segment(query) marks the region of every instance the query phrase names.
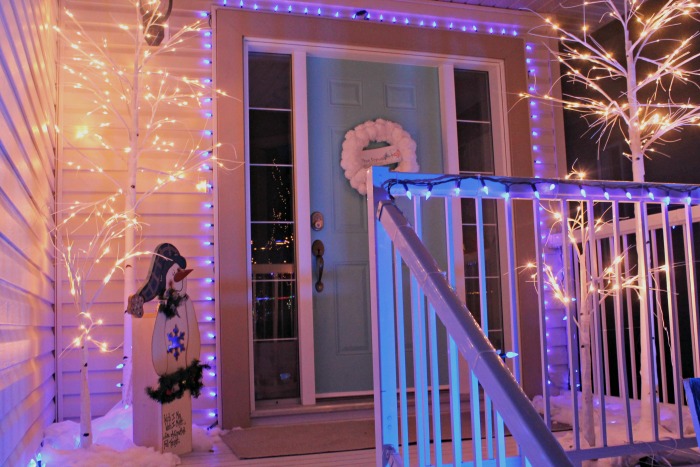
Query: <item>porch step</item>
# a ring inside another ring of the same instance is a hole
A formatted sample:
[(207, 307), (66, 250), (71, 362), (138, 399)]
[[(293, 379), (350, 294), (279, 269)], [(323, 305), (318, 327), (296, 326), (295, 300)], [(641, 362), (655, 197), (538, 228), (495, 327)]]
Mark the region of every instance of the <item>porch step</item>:
[(321, 399), (315, 405), (305, 406), (293, 401), (271, 401), (260, 404), (251, 415), (251, 426), (274, 425), (289, 425), (305, 423), (351, 420), (373, 420), (373, 399), (370, 395), (366, 397), (360, 397), (329, 399)]

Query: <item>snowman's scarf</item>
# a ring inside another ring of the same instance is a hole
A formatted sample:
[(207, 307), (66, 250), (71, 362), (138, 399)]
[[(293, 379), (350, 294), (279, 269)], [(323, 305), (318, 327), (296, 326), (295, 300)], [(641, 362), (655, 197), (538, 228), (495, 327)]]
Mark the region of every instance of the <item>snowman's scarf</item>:
[(168, 289), (165, 294), (165, 300), (161, 300), (158, 308), (158, 312), (163, 313), (168, 320), (176, 316), (179, 316), (177, 310), (179, 306), (184, 300), (188, 300), (189, 298), (187, 294), (181, 295), (174, 289)]

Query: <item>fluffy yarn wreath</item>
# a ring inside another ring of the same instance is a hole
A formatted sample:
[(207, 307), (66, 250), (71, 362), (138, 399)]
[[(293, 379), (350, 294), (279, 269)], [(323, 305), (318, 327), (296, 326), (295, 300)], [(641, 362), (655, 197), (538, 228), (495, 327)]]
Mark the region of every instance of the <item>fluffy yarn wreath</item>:
[[(366, 194), (366, 169), (374, 165), (385, 165), (393, 163), (399, 163), (394, 171), (405, 172), (417, 172), (419, 168), (416, 157), (416, 143), (406, 131), (397, 123), (381, 119), (362, 123), (346, 133), (344, 141), (342, 145), (341, 166), (345, 171), (345, 176), (350, 182), (351, 186), (361, 194)], [(364, 148), (368, 146), (372, 142), (386, 142), (393, 148), (384, 153), (380, 160), (363, 158), (362, 153)]]

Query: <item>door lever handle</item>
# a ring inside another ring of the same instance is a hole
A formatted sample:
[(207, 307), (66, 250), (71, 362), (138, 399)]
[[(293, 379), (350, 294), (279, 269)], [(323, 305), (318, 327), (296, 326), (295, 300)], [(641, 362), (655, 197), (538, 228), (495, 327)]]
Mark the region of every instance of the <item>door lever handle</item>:
[(323, 243), (319, 238), (313, 242), (312, 247), (312, 252), (316, 258), (316, 267), (318, 271), (318, 276), (317, 280), (315, 284), (315, 290), (319, 293), (323, 292), (324, 286), (322, 279), (324, 267), (324, 261), (323, 256), (325, 252), (325, 248)]

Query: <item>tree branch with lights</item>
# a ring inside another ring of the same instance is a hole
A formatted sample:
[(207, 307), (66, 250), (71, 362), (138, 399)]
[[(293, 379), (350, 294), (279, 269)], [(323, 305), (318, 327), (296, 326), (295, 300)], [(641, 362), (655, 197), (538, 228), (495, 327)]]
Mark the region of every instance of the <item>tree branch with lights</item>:
[[(553, 20), (546, 18), (544, 27), (534, 30), (533, 34), (550, 38), (555, 34), (559, 40), (559, 50), (549, 50), (562, 66), (562, 79), (580, 87), (581, 93), (571, 92), (557, 98), (553, 90), (521, 94), (523, 98), (542, 100), (580, 114), (585, 118), (601, 147), (605, 146), (614, 130), (618, 129), (623, 133), (629, 151), (624, 154), (631, 162), (633, 181), (641, 182), (645, 180), (645, 159), (660, 151), (662, 146), (675, 138), (683, 128), (700, 124), (700, 105), (694, 98), (700, 83), (700, 70), (697, 63), (700, 58), (700, 45), (696, 28), (688, 28), (693, 32), (685, 33), (683, 25), (700, 19), (699, 3), (687, 0), (667, 0), (660, 2), (632, 0), (598, 0), (596, 4), (606, 6), (606, 12), (601, 21), (614, 23), (621, 36), (622, 51), (613, 51), (591, 35), (589, 25), (584, 23), (576, 33), (561, 27)], [(652, 376), (648, 370), (647, 352), (641, 351), (642, 413), (640, 423), (648, 423), (651, 418)], [(637, 251), (645, 251), (644, 234), (641, 219), (646, 208), (642, 203), (635, 206)], [(636, 287), (640, 290), (648, 290), (646, 266), (642, 260), (638, 265)], [(641, 320), (641, 344), (643, 349), (652, 344), (646, 318)], [(650, 307), (646, 293), (640, 293), (640, 313), (644, 316), (649, 313)], [(585, 13), (586, 2), (581, 5)]]
[[(67, 9), (64, 13), (64, 26), (55, 29), (66, 46), (62, 69), (62, 87), (90, 104), (84, 116), (85, 125), (78, 125), (75, 132), (61, 131), (64, 145), (73, 155), (59, 162), (85, 177), (89, 174), (99, 175), (103, 186), (113, 186), (113, 194), (103, 197), (89, 194), (72, 202), (59, 202), (56, 217), (55, 245), (58, 257), (65, 267), (74, 303), (79, 315), (86, 320), (72, 346), (83, 349), (81, 367), (81, 446), (89, 446), (91, 441), (87, 351), (90, 341), (102, 350), (110, 349), (106, 343), (94, 341), (90, 333), (98, 321), (93, 319), (91, 310), (97, 298), (115, 273), (121, 272), (124, 282), (122, 314), (130, 295), (136, 291), (135, 258), (151, 252), (138, 250), (137, 235), (143, 226), (138, 209), (146, 198), (172, 182), (189, 182), (195, 191), (210, 192), (213, 164), (226, 168), (214, 155), (214, 148), (208, 138), (213, 133), (206, 129), (211, 112), (201, 128), (194, 129), (169, 117), (173, 109), (201, 106), (202, 102), (225, 94), (212, 88), (210, 79), (195, 79), (170, 71), (159, 59), (175, 53), (210, 27), (205, 21), (197, 20), (172, 31), (167, 22), (171, 7), (163, 14), (159, 0), (124, 0), (133, 10), (133, 23), (109, 25), (98, 31), (90, 31)], [(132, 398), (131, 365), (131, 315), (124, 313), (124, 356), (121, 388), (123, 403), (130, 403)], [(95, 291), (88, 292), (88, 283), (98, 274), (97, 264), (112, 263)], [(189, 135), (186, 142), (170, 140), (162, 133), (179, 127)], [(157, 178), (153, 183), (137, 186), (138, 173)], [(111, 174), (109, 170), (124, 170), (126, 179)], [(193, 132), (199, 132), (199, 138), (191, 138)]]

